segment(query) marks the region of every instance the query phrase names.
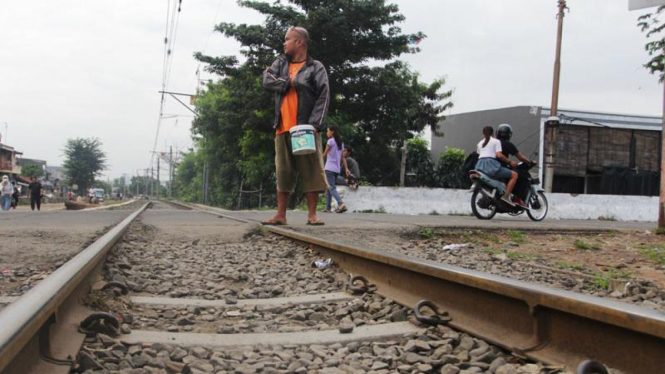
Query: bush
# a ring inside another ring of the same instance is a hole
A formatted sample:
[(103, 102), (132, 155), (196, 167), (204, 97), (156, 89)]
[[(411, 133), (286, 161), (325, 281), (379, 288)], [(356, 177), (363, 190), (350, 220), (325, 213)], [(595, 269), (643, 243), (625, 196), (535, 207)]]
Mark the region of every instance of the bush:
[(445, 151), (440, 156), (436, 171), (437, 185), (444, 188), (455, 188), (462, 189), (469, 188), (471, 184), (470, 180), (466, 174), (460, 169), (466, 158), (466, 154), (464, 150), (457, 148), (453, 148), (447, 147)]
[(432, 162), (430, 152), (428, 148), (429, 144), (426, 140), (419, 138), (415, 138), (408, 141), (407, 164), (407, 174), (408, 178), (407, 185), (414, 187), (432, 187), (436, 186), (436, 179), (434, 163)]

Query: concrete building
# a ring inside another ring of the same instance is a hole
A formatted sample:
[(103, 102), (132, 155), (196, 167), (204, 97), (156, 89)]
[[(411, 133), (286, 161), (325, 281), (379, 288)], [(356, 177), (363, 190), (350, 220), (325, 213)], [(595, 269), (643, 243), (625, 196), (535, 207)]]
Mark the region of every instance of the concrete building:
[(24, 167), (30, 165), (36, 165), (40, 167), (41, 167), (44, 172), (44, 176), (46, 173), (46, 169), (47, 161), (43, 160), (25, 158), (21, 158), (19, 161), (19, 166)]
[(22, 153), (9, 146), (4, 144), (0, 144), (0, 175), (8, 175), (11, 180), (15, 179), (15, 177), (21, 173), (21, 167), (19, 164), (20, 156)]
[[(661, 117), (643, 116), (560, 109), (558, 113), (562, 123), (557, 127), (557, 140), (554, 165), (553, 192), (583, 194), (657, 195), (659, 191), (660, 152), (662, 123)], [(482, 137), (482, 127), (489, 125), (496, 129), (502, 123), (510, 123), (514, 132), (512, 141), (523, 154), (539, 162), (538, 174), (543, 182), (544, 166), (545, 121), (550, 115), (550, 109), (537, 106), (519, 106), (450, 115), (440, 124), (439, 131), (443, 133), (443, 137), (432, 136), (432, 160), (438, 160), (440, 154), (448, 147), (462, 148), (467, 152), (473, 151)]]

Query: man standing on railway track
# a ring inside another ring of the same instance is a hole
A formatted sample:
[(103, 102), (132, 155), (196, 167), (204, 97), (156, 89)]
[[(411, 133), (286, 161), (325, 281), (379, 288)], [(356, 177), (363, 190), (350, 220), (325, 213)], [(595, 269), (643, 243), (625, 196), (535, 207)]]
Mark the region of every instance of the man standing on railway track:
[[(299, 177), (308, 205), (308, 225), (321, 225), (325, 224), (316, 216), (316, 209), (319, 193), (328, 189), (324, 171), (320, 140), (318, 134), (324, 126), (324, 121), (329, 105), (329, 86), (327, 72), (322, 63), (308, 56), (309, 35), (307, 30), (301, 27), (291, 27), (286, 34), (284, 44), (285, 56), (277, 59), (263, 74), (263, 88), (275, 94), (275, 121), (273, 127), (276, 131), (275, 142), (275, 157), (277, 184), (277, 212), (275, 216), (262, 223), (270, 225), (283, 225), (287, 224), (286, 213), (289, 196), (295, 190), (296, 178)], [(295, 126), (305, 124), (313, 126), (315, 130), (314, 136), (316, 145), (316, 152), (304, 155), (293, 155), (292, 150), (291, 138), (289, 130)]]

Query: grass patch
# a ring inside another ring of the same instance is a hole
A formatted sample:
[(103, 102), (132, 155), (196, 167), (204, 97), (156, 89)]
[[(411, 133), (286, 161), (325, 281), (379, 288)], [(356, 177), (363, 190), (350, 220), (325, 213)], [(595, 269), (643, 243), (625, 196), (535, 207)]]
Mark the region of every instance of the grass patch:
[(616, 217), (609, 215), (611, 216), (599, 216), (598, 219), (600, 221), (617, 221)]
[(665, 245), (661, 244), (653, 244), (655, 245), (641, 246), (638, 251), (642, 255), (647, 258), (653, 263), (659, 265), (665, 265)]
[(472, 230), (464, 233), (461, 239), (467, 242), (478, 244), (484, 244), (488, 242), (498, 244), (503, 244), (500, 238), (492, 234), (492, 233), (479, 230)]
[(617, 232), (615, 231), (611, 231), (598, 235), (602, 237), (604, 237), (602, 236), (609, 238), (613, 238), (617, 237)]
[(492, 255), (494, 255), (503, 253), (503, 251), (499, 249), (489, 248), (487, 248), (483, 250), (483, 252)]
[(599, 272), (595, 274), (590, 284), (591, 288), (597, 289), (608, 290), (612, 280), (627, 280), (631, 278), (632, 272), (613, 268), (606, 272)]
[(584, 265), (584, 264), (579, 263), (562, 261), (559, 261), (554, 264), (559, 268), (562, 269), (569, 269), (578, 271), (582, 271), (586, 269)]
[(573, 244), (576, 249), (581, 250), (600, 250), (600, 247), (598, 243), (589, 243), (584, 241), (580, 239), (576, 239)]
[(521, 244), (526, 242), (526, 236), (523, 232), (515, 230), (508, 230), (506, 233), (509, 239), (510, 239), (516, 243)]
[(665, 228), (655, 228), (654, 231), (655, 234), (658, 235), (665, 235)]
[(84, 297), (83, 302), (86, 305), (96, 310), (108, 310), (109, 308), (107, 303), (108, 297), (104, 292), (95, 290), (89, 294)]
[(509, 259), (516, 261), (525, 261), (533, 259), (533, 255), (517, 252), (513, 251), (509, 251), (505, 253)]
[(434, 234), (433, 230), (429, 228), (422, 228), (418, 233), (421, 239), (429, 239), (433, 238)]

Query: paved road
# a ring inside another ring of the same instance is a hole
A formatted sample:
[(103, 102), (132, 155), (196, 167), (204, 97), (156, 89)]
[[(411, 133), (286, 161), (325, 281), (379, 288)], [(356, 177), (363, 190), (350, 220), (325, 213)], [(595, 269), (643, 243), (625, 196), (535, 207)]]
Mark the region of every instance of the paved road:
[[(470, 216), (426, 215), (412, 215), (352, 213), (341, 214), (331, 213), (319, 213), (319, 217), (327, 222), (325, 227), (376, 229), (395, 227), (438, 227), (484, 229), (555, 230), (581, 230), (585, 231), (604, 230), (650, 230), (656, 227), (656, 222), (630, 222), (583, 220), (545, 220), (541, 222), (533, 222), (525, 217), (511, 217), (498, 215), (490, 221), (483, 221)], [(273, 216), (276, 211), (231, 211), (216, 209), (220, 213), (228, 214), (236, 217), (260, 222)], [(306, 228), (307, 213), (299, 211), (289, 211), (287, 215), (290, 227), (297, 228)]]

